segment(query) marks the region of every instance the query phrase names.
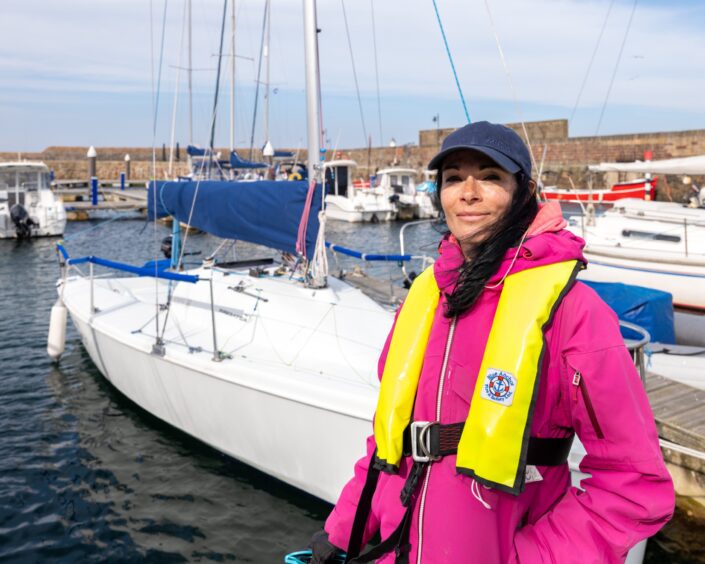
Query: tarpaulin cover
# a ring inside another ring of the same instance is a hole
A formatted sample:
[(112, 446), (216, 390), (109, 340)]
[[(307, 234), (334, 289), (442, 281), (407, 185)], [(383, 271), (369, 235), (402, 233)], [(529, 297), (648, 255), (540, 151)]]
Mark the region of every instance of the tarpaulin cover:
[[(641, 326), (651, 334), (651, 341), (670, 344), (675, 344), (675, 335), (672, 297), (670, 293), (654, 289), (618, 283), (611, 283), (583, 281), (587, 285), (594, 289), (605, 302), (613, 309), (620, 319)], [(635, 338), (632, 334), (625, 334), (626, 337)]]
[[(239, 182), (217, 181), (156, 181), (156, 217), (173, 216), (181, 222), (188, 222), (194, 196), (198, 189), (190, 225), (219, 237), (247, 241), (294, 254), (296, 253), (296, 240), (309, 186), (306, 181), (265, 181)], [(312, 258), (319, 227), (318, 216), (321, 206), (321, 186), (317, 185), (313, 196), (306, 234), (306, 256)], [(148, 198), (148, 214), (150, 219), (154, 218), (154, 182), (150, 182)]]
[(232, 151), (230, 157), (230, 167), (237, 169), (249, 169), (264, 168), (268, 168), (269, 165), (265, 163), (249, 161), (241, 158), (236, 151)]

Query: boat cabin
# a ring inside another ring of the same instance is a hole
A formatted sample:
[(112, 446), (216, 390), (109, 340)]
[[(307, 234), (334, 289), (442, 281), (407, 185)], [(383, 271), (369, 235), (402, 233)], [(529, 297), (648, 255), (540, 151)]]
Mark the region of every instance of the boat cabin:
[(355, 192), (352, 179), (352, 169), (357, 168), (357, 163), (352, 160), (333, 160), (324, 163), (325, 175), (325, 191), (326, 195), (340, 196), (353, 199)]
[(409, 168), (390, 168), (377, 171), (376, 185), (388, 192), (400, 195), (405, 194), (405, 195), (414, 196), (416, 189), (416, 182), (417, 170)]

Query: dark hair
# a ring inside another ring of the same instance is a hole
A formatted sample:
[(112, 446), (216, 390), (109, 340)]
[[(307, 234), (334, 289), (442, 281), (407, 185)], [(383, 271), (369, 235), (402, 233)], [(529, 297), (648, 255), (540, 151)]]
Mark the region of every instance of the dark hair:
[[(531, 178), (520, 172), (515, 175), (517, 186), (508, 209), (498, 222), (487, 230), (485, 239), (478, 245), (469, 261), (465, 261), (459, 270), (459, 276), (451, 293), (447, 294), (447, 304), (445, 316), (451, 318), (462, 314), (471, 308), (489, 280), (497, 271), (508, 249), (517, 245), (538, 212), (538, 202), (529, 185)], [(437, 187), (435, 202), (442, 215), (443, 211), (440, 203), (440, 195), (442, 180), (441, 169), (436, 180)]]

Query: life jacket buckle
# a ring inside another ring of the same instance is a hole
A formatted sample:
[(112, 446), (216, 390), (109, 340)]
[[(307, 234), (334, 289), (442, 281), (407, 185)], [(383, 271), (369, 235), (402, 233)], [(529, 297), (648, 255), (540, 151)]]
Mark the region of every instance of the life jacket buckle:
[(415, 421), (410, 423), (410, 433), (412, 458), (415, 462), (426, 463), (440, 459), (442, 457), (432, 453), (430, 430), (434, 425), (438, 425), (438, 421)]

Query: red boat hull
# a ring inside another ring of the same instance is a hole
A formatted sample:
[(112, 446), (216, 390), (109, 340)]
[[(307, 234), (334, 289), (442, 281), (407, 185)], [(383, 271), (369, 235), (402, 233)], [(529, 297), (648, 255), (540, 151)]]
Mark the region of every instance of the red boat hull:
[(655, 200), (656, 188), (658, 181), (658, 176), (651, 179), (639, 179), (615, 184), (610, 189), (592, 190), (547, 189), (542, 192), (543, 198), (549, 201), (576, 202), (595, 203), (612, 202), (626, 198), (634, 198), (648, 200)]

